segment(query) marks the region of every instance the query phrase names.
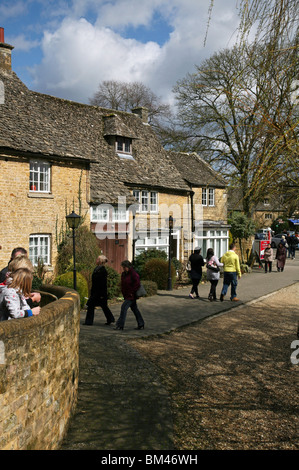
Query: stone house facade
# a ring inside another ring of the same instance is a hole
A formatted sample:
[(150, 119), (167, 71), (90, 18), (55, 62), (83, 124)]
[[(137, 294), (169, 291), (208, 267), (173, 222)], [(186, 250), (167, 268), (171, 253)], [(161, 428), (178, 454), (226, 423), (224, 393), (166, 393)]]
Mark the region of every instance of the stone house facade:
[(201, 245), (204, 251), (212, 244), (220, 257), (227, 248), (228, 238), (228, 227), (226, 223), (226, 183), (197, 155), (179, 154), (164, 150), (148, 121), (146, 108), (138, 108), (129, 113), (82, 104), (30, 91), (19, 79), (10, 67), (12, 46), (0, 41), (0, 190), (2, 201), (0, 212), (0, 266), (5, 266), (14, 247), (23, 246), (29, 250), (30, 257), (35, 264), (39, 256), (50, 268), (54, 268), (57, 251), (56, 234), (65, 223), (66, 211), (80, 213), (97, 237), (99, 245), (108, 258), (110, 265), (119, 271), (122, 259), (133, 259), (141, 252), (150, 248), (156, 248), (167, 251), (169, 246), (169, 230), (168, 219), (171, 214), (175, 220), (172, 235), (171, 255), (182, 261), (187, 259), (195, 245)]
[[(220, 257), (227, 251), (229, 243), (229, 226), (227, 223), (227, 199), (226, 182), (218, 173), (213, 170), (211, 166), (198, 155), (194, 153), (189, 154), (178, 152), (171, 152), (170, 154), (173, 161), (182, 176), (189, 186), (191, 194), (191, 205), (192, 209), (190, 217), (190, 223), (192, 230), (191, 245), (192, 249), (196, 247), (201, 247), (204, 258), (208, 248), (213, 248), (216, 255)], [(185, 249), (185, 258), (189, 255)]]

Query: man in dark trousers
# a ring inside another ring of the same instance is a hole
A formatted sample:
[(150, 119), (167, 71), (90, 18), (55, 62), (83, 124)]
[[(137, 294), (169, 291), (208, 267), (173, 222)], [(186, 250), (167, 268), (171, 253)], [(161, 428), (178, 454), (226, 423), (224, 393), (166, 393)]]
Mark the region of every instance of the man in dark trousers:
[(115, 321), (113, 314), (109, 308), (107, 303), (108, 299), (107, 286), (107, 280), (108, 274), (105, 265), (108, 261), (106, 257), (101, 255), (97, 258), (96, 263), (97, 265), (93, 272), (92, 277), (92, 284), (90, 296), (87, 302), (87, 312), (85, 321), (84, 325), (92, 325), (94, 318), (94, 311), (96, 306), (100, 306), (102, 309), (107, 320), (106, 325), (109, 325)]
[(204, 260), (201, 254), (201, 247), (200, 249), (199, 247), (194, 249), (194, 253), (189, 257), (189, 261), (191, 265), (190, 277), (192, 282), (192, 287), (191, 291), (189, 295), (190, 298), (194, 298), (194, 296), (199, 299), (198, 286), (202, 277), (202, 267), (205, 265)]

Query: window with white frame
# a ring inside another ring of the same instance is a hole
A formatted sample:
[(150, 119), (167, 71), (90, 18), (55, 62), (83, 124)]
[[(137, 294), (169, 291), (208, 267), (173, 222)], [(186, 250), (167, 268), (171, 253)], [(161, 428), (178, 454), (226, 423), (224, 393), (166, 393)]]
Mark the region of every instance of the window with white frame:
[(91, 222), (128, 222), (129, 220), (129, 214), (125, 207), (116, 207), (101, 205), (96, 206), (91, 206)]
[(132, 147), (132, 139), (128, 138), (120, 137), (118, 136), (116, 139), (116, 144), (117, 150), (118, 152), (131, 153)]
[(30, 191), (45, 192), (50, 193), (50, 163), (37, 160), (31, 160), (30, 163), (30, 168), (29, 189)]
[(202, 204), (203, 206), (207, 206), (207, 190), (206, 188), (202, 188)]
[(265, 213), (265, 219), (272, 219), (272, 213)]
[(129, 214), (125, 207), (124, 208), (120, 207), (115, 207), (112, 211), (112, 221), (115, 222), (127, 222), (129, 219)]
[(108, 222), (109, 220), (109, 208), (99, 205), (97, 206), (92, 206), (91, 209), (91, 221), (94, 222)]
[(151, 190), (150, 195), (150, 212), (158, 212), (158, 196), (157, 192), (152, 192)]
[(215, 204), (215, 192), (214, 188), (209, 188), (209, 206), (214, 206)]
[(50, 265), (50, 243), (51, 239), (50, 235), (32, 234), (29, 239), (29, 258), (33, 265), (37, 267), (39, 261), (46, 265)]
[(204, 258), (206, 258), (207, 251), (210, 247), (214, 250), (214, 254), (219, 258), (228, 250), (229, 236), (229, 230), (214, 229), (216, 230), (210, 229), (212, 230), (204, 230), (200, 233), (199, 231), (195, 236), (195, 246), (201, 247), (201, 253)]
[(136, 256), (143, 252), (148, 250), (151, 249), (155, 249), (159, 250), (164, 251), (168, 254), (168, 247), (169, 245), (168, 236), (156, 237), (149, 237), (146, 236), (139, 238), (136, 240), (135, 247), (135, 254)]
[(202, 205), (205, 206), (214, 206), (215, 204), (215, 189), (213, 188), (208, 188), (210, 189), (204, 188), (202, 188)]
[(135, 197), (139, 204), (139, 212), (153, 212), (157, 213), (158, 211), (158, 193), (154, 191), (138, 190), (133, 190), (133, 196)]

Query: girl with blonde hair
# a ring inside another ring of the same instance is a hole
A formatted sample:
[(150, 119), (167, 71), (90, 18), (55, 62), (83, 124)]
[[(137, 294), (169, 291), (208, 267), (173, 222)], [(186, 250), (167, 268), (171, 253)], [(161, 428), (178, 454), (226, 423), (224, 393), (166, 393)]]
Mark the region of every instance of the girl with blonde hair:
[[(7, 284), (11, 281), (11, 274), (15, 272), (17, 270), (21, 268), (26, 268), (33, 273), (34, 272), (34, 268), (30, 260), (26, 254), (21, 254), (12, 259), (8, 265), (8, 271), (4, 283)], [(38, 304), (41, 300), (41, 296), (40, 293), (36, 292), (32, 292), (26, 299), (28, 304), (29, 304), (30, 308), (32, 307), (34, 302)]]
[(33, 274), (31, 270), (27, 268), (20, 268), (11, 273), (11, 279), (9, 283), (0, 285), (0, 321), (34, 316), (38, 315), (40, 312), (40, 307), (36, 307), (31, 310), (25, 298), (29, 297), (31, 293)]

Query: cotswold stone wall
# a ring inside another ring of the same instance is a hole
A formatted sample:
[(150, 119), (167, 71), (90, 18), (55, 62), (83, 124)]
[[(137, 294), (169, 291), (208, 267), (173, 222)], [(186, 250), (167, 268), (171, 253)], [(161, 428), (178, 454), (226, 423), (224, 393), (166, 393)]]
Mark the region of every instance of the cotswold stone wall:
[(47, 286), (43, 289), (56, 295), (59, 299), (42, 307), (40, 316), (0, 322), (0, 450), (57, 450), (66, 432), (69, 420), (77, 400), (77, 396), (79, 364), (79, 345), (80, 311), (79, 296), (74, 290), (55, 286)]

